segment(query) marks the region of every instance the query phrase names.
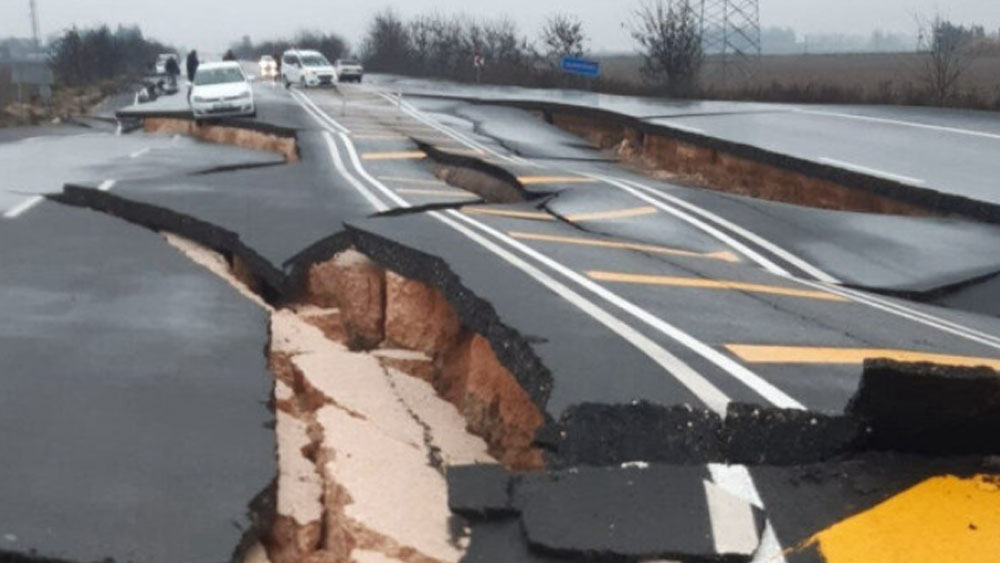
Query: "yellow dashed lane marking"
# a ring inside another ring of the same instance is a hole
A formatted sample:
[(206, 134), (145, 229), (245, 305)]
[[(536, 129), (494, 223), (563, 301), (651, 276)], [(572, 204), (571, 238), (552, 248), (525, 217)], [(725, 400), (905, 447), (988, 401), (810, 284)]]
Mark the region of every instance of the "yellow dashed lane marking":
[(599, 271), (590, 271), (586, 274), (593, 279), (600, 281), (637, 284), (723, 290), (729, 290), (778, 295), (801, 298), (843, 302), (848, 300), (838, 295), (823, 291), (805, 290), (776, 286), (710, 279), (631, 274)]
[(461, 198), (478, 199), (478, 196), (470, 193), (456, 190), (440, 190), (418, 189), (397, 189), (396, 192), (403, 194), (427, 196), (441, 196)]
[(419, 185), (438, 186), (445, 186), (448, 184), (442, 181), (417, 178), (398, 177), (386, 176), (379, 176), (378, 179), (384, 181)]
[(461, 210), (465, 213), (470, 214), (486, 215), (522, 219), (548, 221), (553, 221), (556, 219), (547, 213), (542, 212), (496, 209), (477, 207), (466, 207)]
[(565, 215), (566, 219), (573, 222), (599, 221), (634, 217), (658, 213), (656, 207), (648, 206), (611, 211), (584, 213)]
[(471, 156), (478, 156), (486, 153), (484, 150), (478, 149), (471, 149), (463, 147), (446, 147), (438, 146), (437, 149), (451, 154)]
[(524, 176), (518, 177), (518, 181), (523, 185), (544, 184), (567, 183), (596, 183), (597, 181), (589, 178), (576, 176)]
[(739, 258), (731, 252), (725, 251), (710, 253), (701, 253), (653, 245), (634, 243), (620, 242), (574, 237), (557, 236), (522, 232), (510, 232), (509, 235), (517, 239), (571, 244), (576, 245), (620, 249), (671, 255), (720, 260), (728, 262), (738, 262)]
[(860, 364), (869, 358), (886, 358), (904, 362), (924, 362), (967, 367), (986, 366), (1000, 371), (1000, 359), (949, 355), (902, 350), (869, 348), (852, 348), (752, 345), (730, 344), (725, 347), (742, 360), (749, 363), (816, 364)]
[(953, 476), (941, 476), (930, 478), (868, 510), (848, 518), (815, 535), (801, 549), (816, 544), (826, 563), (940, 563), (946, 562), (981, 563), (1000, 561), (1000, 488), (996, 476), (980, 476), (964, 479)]
[(421, 151), (399, 151), (395, 152), (367, 153), (361, 154), (362, 160), (413, 160), (426, 158), (426, 154)]

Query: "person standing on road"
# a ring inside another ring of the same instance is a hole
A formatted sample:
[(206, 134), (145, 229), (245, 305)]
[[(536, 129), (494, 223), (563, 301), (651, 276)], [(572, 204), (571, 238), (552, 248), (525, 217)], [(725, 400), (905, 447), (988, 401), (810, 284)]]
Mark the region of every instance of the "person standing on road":
[(223, 58), (223, 61), (236, 61), (237, 59), (236, 55), (235, 54), (232, 49), (228, 49)]
[(176, 57), (172, 56), (166, 61), (165, 68), (166, 72), (169, 78), (170, 83), (173, 88), (177, 88), (177, 78), (180, 73), (179, 65)]
[(199, 65), (199, 61), (198, 56), (196, 50), (192, 50), (187, 57), (186, 66), (188, 80), (193, 83), (197, 69)]

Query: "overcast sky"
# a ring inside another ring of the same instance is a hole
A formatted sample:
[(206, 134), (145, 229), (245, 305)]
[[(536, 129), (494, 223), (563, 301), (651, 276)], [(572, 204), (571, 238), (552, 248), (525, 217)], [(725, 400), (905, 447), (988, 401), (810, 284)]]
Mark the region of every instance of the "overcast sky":
[[(574, 13), (584, 21), (593, 51), (632, 51), (632, 43), (622, 26), (636, 0), (492, 0), (488, 2), (463, 0), (398, 0), (394, 2), (334, 0), (38, 0), (42, 33), (46, 36), (73, 25), (86, 26), (101, 22), (139, 24), (146, 34), (180, 46), (217, 51), (245, 34), (260, 39), (286, 34), (305, 28), (337, 32), (355, 44), (359, 40), (372, 13), (391, 4), (404, 16), (434, 9), (446, 13), (461, 12), (484, 17), (509, 16), (520, 24), (522, 31), (533, 36), (548, 15), (558, 12)], [(1000, 28), (1000, 7), (997, 0), (760, 0), (762, 26), (790, 26), (803, 33), (831, 32), (867, 34), (876, 29), (909, 33), (915, 32), (914, 15), (940, 13), (959, 23), (979, 23), (993, 30)], [(0, 36), (30, 36), (28, 0), (0, 0)]]

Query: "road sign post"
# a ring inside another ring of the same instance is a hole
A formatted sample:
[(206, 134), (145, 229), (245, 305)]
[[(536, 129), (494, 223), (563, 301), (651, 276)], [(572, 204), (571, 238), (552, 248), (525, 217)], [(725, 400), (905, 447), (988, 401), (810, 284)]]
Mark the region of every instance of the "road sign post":
[(576, 57), (562, 57), (560, 64), (560, 68), (564, 73), (587, 78), (588, 88), (593, 89), (594, 82), (599, 75), (601, 66), (600, 62)]
[(567, 73), (590, 78), (596, 78), (599, 76), (601, 67), (600, 62), (591, 60), (573, 57), (564, 57), (561, 61), (560, 67), (562, 71)]

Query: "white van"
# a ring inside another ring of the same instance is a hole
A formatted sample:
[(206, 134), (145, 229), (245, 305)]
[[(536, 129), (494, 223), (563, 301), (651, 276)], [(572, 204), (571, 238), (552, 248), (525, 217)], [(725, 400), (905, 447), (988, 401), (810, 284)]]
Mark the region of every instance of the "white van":
[(287, 87), (294, 84), (302, 87), (331, 86), (336, 82), (336, 71), (328, 60), (319, 51), (291, 49), (285, 52), (282, 57), (281, 68), (282, 79)]

